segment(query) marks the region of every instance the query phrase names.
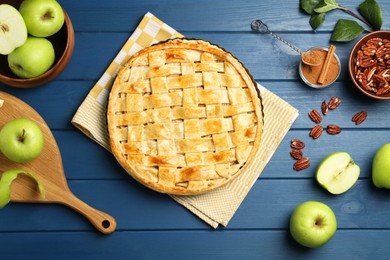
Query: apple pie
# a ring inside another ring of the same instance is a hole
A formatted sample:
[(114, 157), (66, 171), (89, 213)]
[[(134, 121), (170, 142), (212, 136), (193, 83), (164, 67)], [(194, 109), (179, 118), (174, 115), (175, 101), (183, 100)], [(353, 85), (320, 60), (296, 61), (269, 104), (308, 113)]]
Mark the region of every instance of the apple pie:
[(263, 116), (260, 95), (253, 79), (243, 65), (232, 55), (216, 45), (205, 41), (193, 39), (173, 39), (144, 49), (129, 58), (125, 65), (120, 68), (110, 93), (107, 109), (107, 123), (111, 149), (115, 157), (124, 169), (139, 182), (154, 190), (164, 193), (180, 195), (192, 195), (206, 192), (226, 184), (243, 172), (259, 147), (262, 132)]

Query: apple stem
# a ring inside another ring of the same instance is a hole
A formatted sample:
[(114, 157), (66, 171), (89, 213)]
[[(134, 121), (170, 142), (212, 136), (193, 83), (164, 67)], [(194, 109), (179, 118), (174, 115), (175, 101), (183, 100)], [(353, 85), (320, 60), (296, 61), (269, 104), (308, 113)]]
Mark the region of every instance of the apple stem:
[(54, 18), (51, 14), (50, 12), (46, 12), (43, 17), (43, 20), (50, 19)]
[(23, 142), (24, 141), (25, 133), (26, 132), (24, 128), (21, 136), (20, 136), (18, 140), (19, 142)]

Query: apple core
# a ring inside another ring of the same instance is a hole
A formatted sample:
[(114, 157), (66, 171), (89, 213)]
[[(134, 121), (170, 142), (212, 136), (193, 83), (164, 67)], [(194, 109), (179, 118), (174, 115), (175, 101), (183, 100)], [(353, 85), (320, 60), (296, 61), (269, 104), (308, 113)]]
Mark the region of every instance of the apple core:
[(345, 192), (352, 188), (357, 181), (359, 177), (360, 173), (360, 168), (353, 160), (349, 153), (343, 152), (334, 152), (323, 159), (319, 165), (316, 171), (316, 179), (321, 186), (328, 191), (333, 194), (340, 194)]
[(6, 4), (0, 4), (0, 54), (5, 55), (9, 54), (16, 48), (23, 45), (27, 38), (27, 28), (23, 18), (21, 14), (13, 6)]
[(0, 24), (2, 25), (0, 27), (2, 32), (4, 33), (9, 32), (9, 28), (8, 25), (4, 24)]

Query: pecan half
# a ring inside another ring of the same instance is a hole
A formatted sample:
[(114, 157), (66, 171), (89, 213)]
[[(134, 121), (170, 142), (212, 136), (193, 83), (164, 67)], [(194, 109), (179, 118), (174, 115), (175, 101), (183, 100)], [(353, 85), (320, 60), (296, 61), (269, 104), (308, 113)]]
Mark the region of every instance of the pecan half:
[(328, 104), (328, 108), (331, 110), (333, 110), (337, 108), (340, 104), (341, 103), (341, 99), (339, 97), (335, 96), (333, 96), (330, 100)]
[(327, 133), (330, 134), (335, 135), (341, 133), (341, 128), (338, 126), (333, 124), (329, 124), (327, 127)]
[(305, 157), (298, 160), (298, 161), (294, 163), (293, 168), (294, 170), (299, 171), (303, 170), (309, 167), (310, 165), (310, 163), (309, 158)]
[(367, 76), (367, 81), (370, 81), (372, 78), (377, 68), (378, 67), (372, 67), (368, 73)]
[(303, 154), (302, 150), (294, 149), (290, 151), (290, 153), (291, 157), (297, 160), (301, 159), (303, 155)]
[(316, 139), (320, 137), (323, 132), (323, 127), (321, 125), (317, 125), (313, 127), (310, 132), (309, 136), (313, 138), (314, 139)]
[(304, 148), (305, 146), (304, 142), (298, 139), (293, 139), (290, 144), (291, 148), (295, 149), (299, 149), (299, 150)]
[(382, 85), (377, 88), (377, 90), (376, 94), (381, 95), (388, 93), (390, 90), (390, 85), (388, 84), (384, 84), (386, 85)]
[(308, 113), (309, 118), (314, 122), (317, 123), (317, 124), (322, 122), (322, 118), (319, 112), (315, 109), (314, 109)]
[(355, 122), (355, 125), (358, 125), (365, 121), (365, 120), (367, 117), (367, 113), (366, 111), (362, 111), (357, 113), (352, 117), (352, 121)]
[(324, 100), (321, 105), (321, 110), (323, 115), (326, 115), (328, 111), (328, 107), (326, 101), (327, 100)]

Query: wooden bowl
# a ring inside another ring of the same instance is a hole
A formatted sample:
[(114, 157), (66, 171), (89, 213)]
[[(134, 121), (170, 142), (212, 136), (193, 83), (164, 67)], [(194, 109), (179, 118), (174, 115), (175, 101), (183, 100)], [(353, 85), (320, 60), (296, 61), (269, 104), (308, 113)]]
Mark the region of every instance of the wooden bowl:
[[(15, 76), (9, 68), (6, 55), (0, 55), (0, 82), (13, 87), (22, 88), (31, 88), (43, 85), (55, 79), (66, 67), (69, 62), (73, 52), (74, 46), (74, 32), (72, 24), (70, 19), (68, 15), (64, 9), (64, 15), (65, 21), (63, 27), (55, 34), (47, 38), (53, 45), (55, 52), (55, 61), (53, 67), (45, 73), (37, 77), (32, 78), (28, 79), (22, 79)], [(1, 3), (4, 4), (9, 4), (13, 6), (18, 9), (22, 1), (23, 0), (6, 0)]]
[[(353, 47), (350, 53), (348, 63), (348, 68), (349, 74), (354, 85), (357, 89), (367, 96), (371, 98), (382, 100), (389, 100), (390, 98), (390, 92), (387, 93), (382, 95), (378, 95), (375, 93), (371, 91), (364, 89), (361, 84), (360, 84), (356, 78), (356, 71), (355, 67), (356, 63), (357, 53), (365, 43), (369, 40), (373, 38), (379, 38), (386, 39), (390, 40), (390, 31), (375, 31), (373, 32), (368, 34), (363, 37), (357, 41), (357, 42)], [(390, 68), (389, 64), (386, 68)]]

